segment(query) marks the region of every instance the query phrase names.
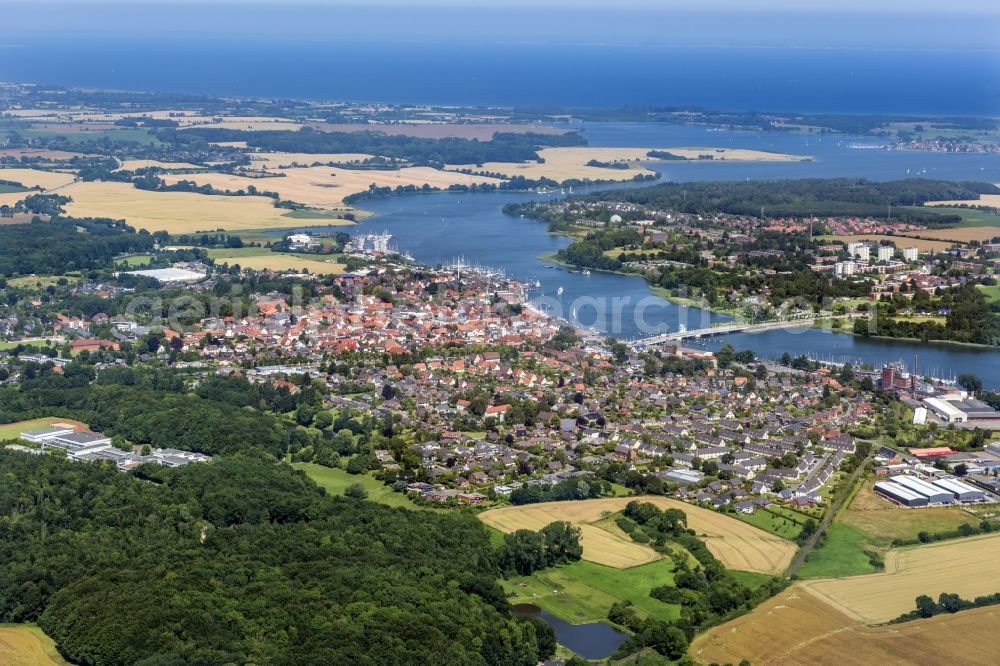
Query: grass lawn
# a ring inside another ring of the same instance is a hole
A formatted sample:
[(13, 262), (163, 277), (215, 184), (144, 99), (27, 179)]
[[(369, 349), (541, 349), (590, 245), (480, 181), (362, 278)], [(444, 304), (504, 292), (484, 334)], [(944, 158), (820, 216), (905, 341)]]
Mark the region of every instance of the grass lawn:
[[(1000, 227), (1000, 216), (974, 209), (931, 206), (925, 207), (915, 207), (914, 210), (918, 212), (925, 213), (929, 210), (938, 211), (946, 215), (957, 215), (961, 217), (963, 221), (954, 226), (959, 227), (981, 227), (985, 226), (994, 227)], [(914, 233), (919, 235), (919, 231)]]
[(50, 130), (23, 130), (19, 132), (22, 136), (30, 138), (42, 138), (61, 137), (72, 143), (81, 143), (106, 139), (114, 141), (126, 141), (144, 144), (157, 144), (162, 143), (146, 129), (133, 129), (117, 128), (91, 132), (62, 132)]
[(57, 417), (45, 417), (31, 420), (8, 424), (0, 425), (0, 441), (11, 439), (18, 439), (22, 431), (46, 428), (55, 422), (74, 424), (80, 424), (80, 422), (69, 419)]
[(316, 209), (296, 209), (283, 214), (283, 217), (296, 219), (317, 220), (344, 220), (343, 213)]
[(875, 568), (870, 564), (868, 556), (864, 553), (869, 537), (865, 531), (857, 527), (835, 521), (827, 530), (824, 543), (815, 549), (799, 572), (801, 578), (829, 577), (833, 578), (877, 572)]
[(384, 504), (389, 506), (413, 509), (423, 509), (412, 502), (405, 494), (395, 492), (380, 481), (369, 475), (352, 475), (341, 469), (330, 468), (312, 463), (294, 463), (293, 467), (303, 470), (313, 481), (333, 495), (342, 495), (349, 486), (355, 483), (360, 483), (369, 493), (367, 500)]
[(1000, 284), (991, 286), (977, 285), (977, 286), (987, 297), (991, 302), (996, 302), (1000, 301)]
[(206, 250), (208, 258), (215, 259), (222, 257), (249, 257), (264, 256), (272, 254), (270, 248), (252, 247), (243, 247), (239, 248), (210, 248)]
[(673, 583), (673, 561), (666, 559), (627, 569), (616, 569), (583, 560), (558, 567), (537, 572), (530, 576), (501, 581), (512, 603), (532, 603), (569, 622), (580, 623), (606, 620), (607, 610), (617, 601), (630, 600), (639, 613), (665, 620), (673, 620), (679, 618), (679, 606), (662, 603), (648, 595), (653, 587)]
[(800, 533), (802, 528), (801, 524), (791, 519), (771, 513), (762, 509), (758, 509), (753, 514), (735, 513), (735, 517), (742, 521), (764, 530), (770, 533), (787, 539), (794, 540)]
[(151, 255), (135, 255), (131, 256), (125, 257), (116, 261), (125, 263), (129, 267), (137, 267), (146, 266), (151, 263), (152, 259)]
[(0, 624), (0, 662), (6, 666), (72, 666), (59, 653), (53, 640), (34, 624)]

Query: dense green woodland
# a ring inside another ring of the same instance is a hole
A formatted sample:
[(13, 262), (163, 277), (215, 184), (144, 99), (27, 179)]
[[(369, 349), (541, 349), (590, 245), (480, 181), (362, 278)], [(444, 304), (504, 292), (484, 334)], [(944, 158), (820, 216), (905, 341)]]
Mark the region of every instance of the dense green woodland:
[[(37, 621), (69, 659), (92, 666), (205, 666), (227, 664), (413, 664), (529, 666), (550, 655), (554, 645), (551, 630), (538, 622), (512, 619), (497, 579), (502, 552), (492, 549), (485, 529), (472, 515), (406, 511), (360, 501), (328, 497), (303, 474), (264, 455), (241, 455), (181, 469), (143, 468), (144, 481), (99, 464), (74, 463), (54, 456), (34, 456), (0, 450), (0, 622)], [(572, 556), (563, 549), (551, 558)]]
[(194, 128), (181, 131), (163, 129), (158, 135), (160, 139), (169, 142), (188, 141), (193, 137), (209, 142), (246, 141), (249, 147), (270, 151), (312, 153), (364, 153), (385, 157), (402, 159), (422, 164), (479, 164), (485, 162), (520, 162), (538, 160), (537, 150), (544, 146), (578, 146), (587, 144), (580, 134), (496, 133), (490, 141), (459, 138), (430, 139), (368, 131), (358, 132), (320, 132), (307, 128), (299, 130), (246, 131), (215, 128)]
[(30, 224), (0, 225), (0, 276), (26, 275), (31, 273), (61, 275), (68, 271), (107, 268), (115, 256), (128, 253), (151, 251), (155, 242), (153, 237), (146, 232), (136, 233), (122, 224), (108, 220), (67, 218), (55, 218), (50, 222), (37, 221)]
[[(578, 198), (585, 201), (616, 201), (693, 214), (719, 213), (758, 216), (763, 206), (765, 216), (837, 216), (848, 215), (884, 217), (889, 213), (887, 207), (918, 206), (928, 201), (941, 200), (978, 199), (980, 194), (999, 194), (1000, 190), (996, 185), (985, 183), (914, 179), (885, 182), (875, 182), (860, 178), (712, 182), (665, 183), (643, 188), (589, 194)], [(952, 224), (962, 221), (957, 216), (929, 211), (897, 210), (892, 211), (893, 219), (935, 225)]]

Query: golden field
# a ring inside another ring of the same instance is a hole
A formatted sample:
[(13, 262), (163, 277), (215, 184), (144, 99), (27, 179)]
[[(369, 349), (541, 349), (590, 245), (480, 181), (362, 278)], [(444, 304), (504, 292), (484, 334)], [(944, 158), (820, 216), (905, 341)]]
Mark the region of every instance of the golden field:
[(54, 642), (37, 627), (32, 625), (0, 625), (0, 662), (5, 666), (69, 666), (69, 662), (61, 657), (55, 647)]
[(996, 664), (996, 650), (1000, 643), (995, 629), (1000, 625), (1000, 607), (987, 607), (884, 627), (870, 627), (856, 621), (816, 597), (796, 583), (749, 613), (696, 637), (689, 652), (700, 663), (735, 663), (745, 658), (756, 666), (911, 666), (950, 666), (957, 664), (984, 666)]
[(915, 597), (925, 594), (935, 599), (943, 592), (956, 593), (962, 597), (971, 599), (978, 595), (1000, 591), (1000, 544), (1000, 534), (985, 535), (887, 551), (885, 560), (886, 572), (838, 579), (820, 579), (803, 582), (802, 587), (851, 618), (864, 623), (885, 622), (913, 609)]
[(629, 502), (635, 500), (653, 503), (661, 508), (675, 508), (686, 512), (689, 527), (704, 540), (708, 548), (727, 568), (776, 574), (785, 570), (790, 563), (796, 549), (793, 543), (733, 518), (710, 510), (660, 496), (645, 496), (542, 503), (493, 509), (479, 515), (484, 523), (504, 532), (526, 529), (537, 530), (554, 521), (565, 520), (580, 526), (582, 531), (583, 559), (615, 568), (626, 568), (658, 559), (659, 555), (649, 547), (634, 542), (626, 536), (612, 533), (593, 525), (606, 515), (623, 510)]
[(927, 202), (923, 205), (930, 206), (943, 206), (943, 207), (968, 205), (969, 206), (985, 206), (989, 207), (1000, 208), (1000, 194), (981, 194), (979, 200), (965, 200), (933, 201)]
[(276, 272), (302, 272), (306, 269), (310, 274), (321, 275), (334, 275), (343, 273), (345, 266), (339, 263), (327, 262), (297, 254), (272, 253), (253, 256), (237, 256), (229, 257), (221, 256), (215, 258), (216, 264), (238, 265), (244, 269), (251, 269), (259, 271), (268, 270)]
[(209, 184), (218, 189), (237, 191), (252, 186), (261, 191), (277, 192), (282, 199), (321, 209), (344, 209), (344, 197), (367, 190), (372, 183), (379, 187), (416, 186), (428, 185), (432, 187), (445, 188), (453, 184), (470, 185), (474, 183), (503, 182), (497, 179), (461, 174), (424, 167), (419, 167), (390, 170), (355, 170), (324, 166), (287, 169), (279, 170), (284, 175), (279, 177), (252, 178), (214, 172), (207, 172), (195, 174), (164, 174), (163, 179), (168, 183), (189, 180), (201, 184)]
[[(838, 240), (847, 243), (858, 241), (865, 241), (876, 242), (884, 240), (893, 242), (897, 248), (916, 247), (922, 252), (941, 252), (953, 247), (954, 243), (941, 240), (927, 240), (895, 235), (863, 234), (855, 234), (851, 235), (823, 236), (819, 239)], [(921, 236), (926, 232), (920, 231)]]
[(361, 162), (374, 156), (362, 153), (302, 153), (280, 152), (249, 153), (253, 168), (278, 169), (301, 167), (307, 167), (317, 164), (340, 163)]
[(154, 167), (169, 170), (192, 170), (203, 169), (204, 167), (193, 164), (181, 162), (165, 162), (154, 160), (145, 160), (136, 159), (132, 160), (124, 160), (118, 170), (128, 170), (133, 171), (138, 169)]
[(124, 219), (133, 227), (150, 231), (166, 231), (172, 234), (192, 233), (224, 229), (230, 231), (253, 229), (305, 226), (309, 221), (284, 217), (283, 210), (274, 207), (272, 199), (261, 196), (226, 196), (179, 192), (156, 192), (137, 189), (128, 183), (100, 182), (81, 182), (68, 186), (59, 193), (72, 197), (72, 201), (65, 206), (68, 215), (82, 217), (105, 217), (115, 219)]
[(965, 243), (972, 241), (989, 242), (992, 238), (1000, 236), (1000, 227), (961, 227), (946, 229), (922, 230), (918, 232), (912, 232), (924, 238), (937, 239), (945, 241), (952, 241)]
[(1, 168), (0, 173), (0, 179), (19, 183), (28, 188), (39, 187), (49, 190), (61, 187), (74, 182), (75, 176), (70, 173), (51, 172), (27, 168)]
[[(560, 182), (571, 179), (583, 179), (617, 181), (629, 180), (638, 175), (652, 174), (642, 163), (659, 161), (646, 155), (653, 148), (583, 147), (558, 147), (541, 149), (538, 153), (545, 163), (530, 162), (524, 163), (490, 162), (481, 165), (448, 165), (448, 169), (470, 169), (476, 172), (482, 171), (502, 174), (508, 177), (520, 176), (530, 179), (550, 178)], [(696, 159), (699, 154), (712, 154), (715, 160), (738, 161), (800, 161), (809, 157), (740, 149), (692, 148), (660, 148), (681, 157)], [(601, 162), (628, 162), (631, 166), (628, 170), (586, 166), (591, 159)]]
[(83, 157), (82, 153), (57, 150), (18, 148), (9, 148), (0, 150), (0, 158), (5, 157), (12, 157), (19, 160), (21, 157), (36, 158), (55, 161), (68, 160), (74, 157)]

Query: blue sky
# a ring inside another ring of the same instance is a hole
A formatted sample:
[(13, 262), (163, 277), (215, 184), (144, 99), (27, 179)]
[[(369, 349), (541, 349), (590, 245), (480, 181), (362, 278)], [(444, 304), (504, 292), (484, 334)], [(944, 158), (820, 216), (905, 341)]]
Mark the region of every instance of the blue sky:
[(88, 39), (162, 37), (256, 38), (318, 40), (410, 41), (428, 43), (563, 43), (605, 45), (621, 44), (669, 46), (767, 46), (835, 48), (1000, 50), (1000, 0), (958, 0), (951, 2), (920, 0), (839, 0), (815, 3), (809, 0), (771, 0), (763, 3), (738, 0), (369, 0), (111, 0), (0, 0), (5, 20), (0, 46), (57, 38)]

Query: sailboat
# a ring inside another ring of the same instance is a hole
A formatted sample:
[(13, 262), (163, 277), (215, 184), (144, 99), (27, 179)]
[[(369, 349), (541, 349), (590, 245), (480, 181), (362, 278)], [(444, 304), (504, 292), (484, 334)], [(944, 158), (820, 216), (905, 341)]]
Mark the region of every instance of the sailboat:
[(557, 290), (557, 295), (562, 295), (564, 291), (563, 287), (559, 287)]

